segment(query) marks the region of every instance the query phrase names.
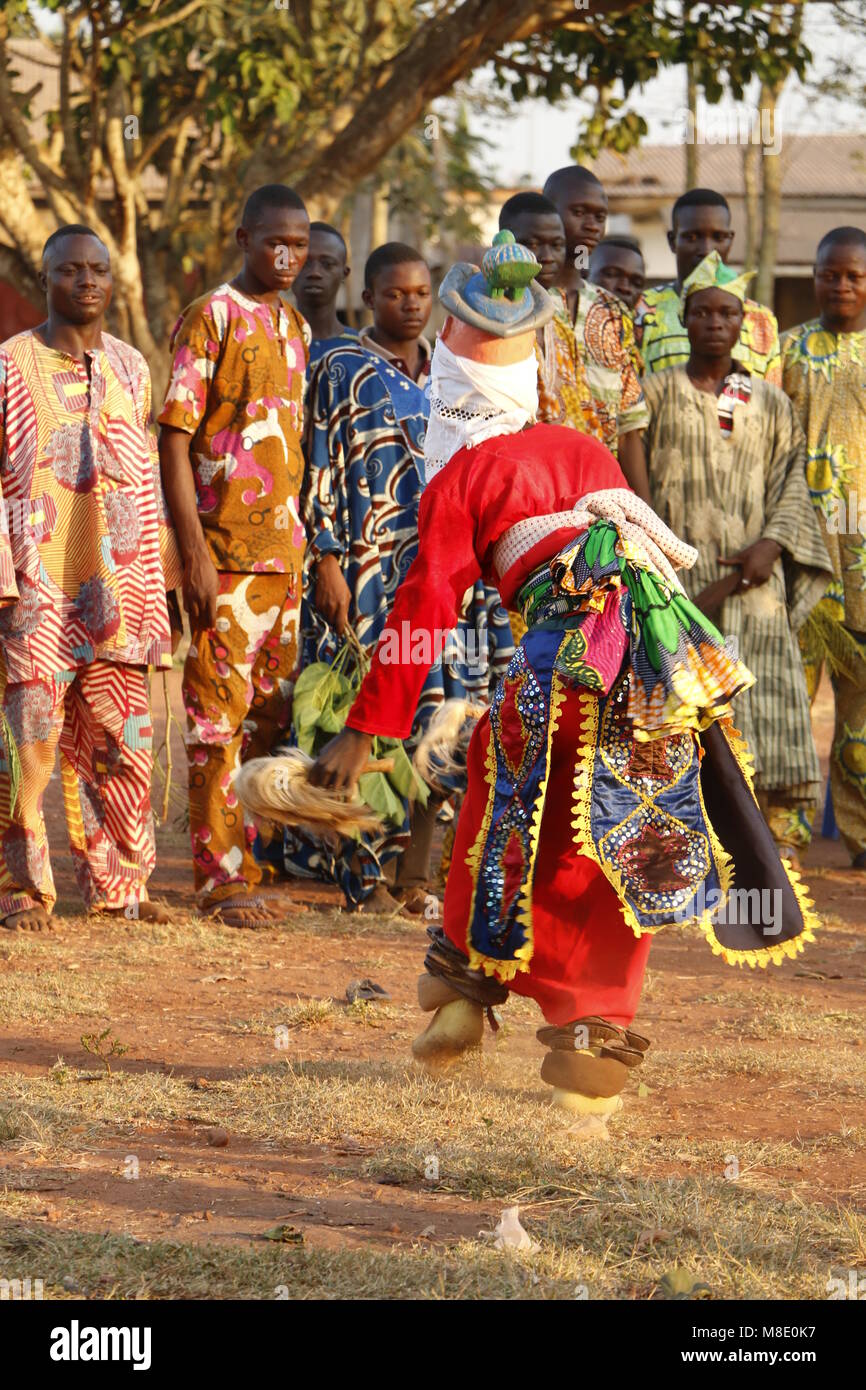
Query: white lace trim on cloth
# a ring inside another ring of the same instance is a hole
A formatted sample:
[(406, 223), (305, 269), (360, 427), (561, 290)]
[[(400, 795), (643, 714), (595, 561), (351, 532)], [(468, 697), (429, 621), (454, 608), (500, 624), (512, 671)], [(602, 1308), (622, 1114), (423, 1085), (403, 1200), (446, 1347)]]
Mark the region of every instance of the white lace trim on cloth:
[(425, 438), (425, 475), (427, 483), (462, 447), (473, 447), (492, 437), (515, 433), (537, 417), (537, 367), (534, 353), (522, 361), (504, 366), (485, 364), (453, 354), (440, 337), (436, 343), (431, 364), (431, 391), (430, 412)]
[(525, 519), (511, 526), (496, 543), (493, 552), (494, 569), (500, 580), (527, 552), (553, 532), (573, 526), (576, 534), (588, 528), (595, 520), (604, 519), (614, 522), (624, 540), (630, 541), (637, 558), (659, 573), (673, 589), (683, 592), (674, 568), (691, 568), (697, 561), (698, 551), (681, 540), (661, 520), (648, 505), (627, 489), (608, 489), (585, 495), (571, 510)]

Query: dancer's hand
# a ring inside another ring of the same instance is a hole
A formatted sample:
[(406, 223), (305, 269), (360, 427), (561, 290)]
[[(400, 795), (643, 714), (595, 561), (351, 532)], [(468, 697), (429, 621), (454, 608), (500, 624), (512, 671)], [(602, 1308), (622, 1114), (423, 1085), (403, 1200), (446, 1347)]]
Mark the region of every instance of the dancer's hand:
[(740, 566), (742, 570), (737, 592), (761, 586), (769, 580), (776, 561), (782, 552), (782, 548), (777, 541), (762, 538), (730, 558), (719, 558), (719, 564)]
[(347, 727), (328, 743), (319, 755), (309, 773), (309, 780), (313, 785), (320, 786), (332, 791), (353, 791), (369, 759), (373, 741), (371, 735)]
[(338, 559), (335, 555), (329, 554), (321, 557), (316, 563), (314, 604), (319, 614), (334, 630), (338, 636), (343, 636), (346, 628), (351, 600), (351, 591), (343, 576)]

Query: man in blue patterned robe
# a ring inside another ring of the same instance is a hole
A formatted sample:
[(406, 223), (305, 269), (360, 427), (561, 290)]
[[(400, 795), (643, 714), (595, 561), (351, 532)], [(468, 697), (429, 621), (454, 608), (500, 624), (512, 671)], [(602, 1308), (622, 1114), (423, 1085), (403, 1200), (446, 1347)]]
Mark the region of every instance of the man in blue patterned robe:
[[(383, 628), (395, 593), (416, 555), (418, 506), (424, 483), (424, 440), (428, 418), (430, 345), (422, 335), (433, 306), (429, 270), (417, 250), (399, 243), (388, 243), (372, 253), (365, 267), (364, 303), (373, 311), (374, 324), (353, 343), (326, 352), (311, 374), (308, 393), (307, 469), (300, 510), (309, 535), (308, 572), (302, 615), (304, 663), (333, 659), (348, 621), (364, 648), (372, 651)], [(286, 832), (284, 850), (286, 871), (331, 878), (340, 884), (349, 903), (380, 911), (397, 905), (383, 882), (386, 864), (399, 857), (394, 892), (416, 911), (423, 908), (435, 818), (441, 802), (432, 797), (426, 809), (416, 803), (401, 827), (335, 855), (303, 834)], [(510, 626), (497, 591), (478, 582), (466, 592), (461, 620), (422, 687), (411, 739), (416, 742), (445, 698), (460, 697), (487, 702), (513, 653)]]

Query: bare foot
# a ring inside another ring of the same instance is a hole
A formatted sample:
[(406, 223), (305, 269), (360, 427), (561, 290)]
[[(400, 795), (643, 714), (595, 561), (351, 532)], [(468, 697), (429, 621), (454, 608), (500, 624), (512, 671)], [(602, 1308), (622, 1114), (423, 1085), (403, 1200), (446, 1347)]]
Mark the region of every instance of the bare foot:
[(429, 887), (417, 885), (405, 888), (395, 886), (394, 895), (396, 899), (402, 906), (404, 911), (414, 916), (419, 916), (426, 913), (429, 899), (436, 901), (436, 896)]
[(48, 914), (42, 906), (31, 907), (7, 915), (0, 924), (6, 929), (12, 931), (43, 931), (54, 930)]
[(393, 897), (384, 884), (378, 884), (371, 894), (358, 905), (356, 911), (360, 913), (378, 914), (391, 913), (399, 913), (404, 911), (403, 904)]
[(121, 907), (97, 907), (92, 910), (92, 915), (109, 917), (122, 918), (132, 921), (140, 920), (154, 922), (160, 924), (169, 924), (172, 920), (172, 913), (167, 907), (152, 901), (147, 900), (136, 903), (131, 903)]
[(267, 898), (260, 893), (252, 895), (239, 895), (220, 901), (206, 909), (205, 915), (216, 918), (226, 925), (238, 928), (254, 930), (273, 926), (279, 920), (285, 917), (285, 910), (281, 910), (276, 900)]

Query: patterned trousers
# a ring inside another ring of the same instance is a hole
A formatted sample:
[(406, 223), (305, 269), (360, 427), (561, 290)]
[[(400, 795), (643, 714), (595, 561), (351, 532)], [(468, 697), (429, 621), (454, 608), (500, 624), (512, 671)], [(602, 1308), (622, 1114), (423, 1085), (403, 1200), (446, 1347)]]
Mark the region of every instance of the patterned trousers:
[(290, 725), (292, 688), (297, 660), (301, 576), (276, 573), (220, 573), (216, 623), (213, 629), (194, 632), (184, 670), (183, 698), (187, 719), (190, 823), (195, 889), (203, 903), (216, 903), (277, 878), (275, 866), (257, 861), (252, 852), (257, 830), (245, 818), (233, 789), (233, 778), (242, 761), (269, 754)]
[(146, 882), (155, 864), (155, 844), (150, 801), (152, 762), (152, 732), (146, 669), (102, 660), (78, 669), (61, 672), (51, 678), (7, 684), (2, 704), (17, 746), (21, 765), (21, 781), (15, 807), (10, 809), (9, 769), (5, 760), (0, 763), (0, 916), (41, 905), (51, 912), (56, 899), (43, 811), (43, 797), (54, 770), (58, 746), (67, 829), (76, 878), (86, 906), (116, 908), (147, 900)]

